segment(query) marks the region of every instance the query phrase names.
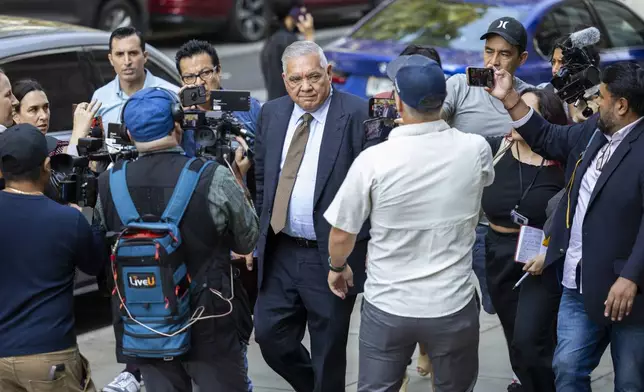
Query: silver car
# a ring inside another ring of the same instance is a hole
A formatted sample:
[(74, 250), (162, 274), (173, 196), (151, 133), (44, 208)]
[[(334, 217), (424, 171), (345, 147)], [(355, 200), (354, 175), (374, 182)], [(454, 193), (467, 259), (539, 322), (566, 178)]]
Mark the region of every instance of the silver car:
[[(25, 78), (33, 78), (43, 86), (50, 102), (51, 117), (49, 134), (63, 140), (67, 140), (71, 134), (73, 119), (72, 104), (90, 100), (94, 91), (114, 79), (116, 74), (108, 59), (109, 33), (88, 28), (53, 22), (0, 15), (0, 65), (12, 82)], [(173, 61), (147, 43), (146, 48), (149, 54), (146, 67), (156, 76), (176, 85), (182, 85)], [(96, 279), (77, 271), (75, 294), (96, 290)]]

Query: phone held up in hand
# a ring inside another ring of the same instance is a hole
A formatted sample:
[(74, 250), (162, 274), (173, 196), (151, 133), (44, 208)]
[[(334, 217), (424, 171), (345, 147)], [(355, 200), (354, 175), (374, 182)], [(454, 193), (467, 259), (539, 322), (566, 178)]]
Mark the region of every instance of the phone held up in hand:
[(483, 87), (494, 88), (494, 70), (490, 68), (468, 67), (466, 69), (466, 77), (468, 85), (474, 87)]
[(385, 118), (394, 119), (398, 117), (398, 113), (396, 107), (396, 103), (394, 98), (375, 98), (373, 97), (369, 99), (369, 117), (373, 119), (374, 118)]

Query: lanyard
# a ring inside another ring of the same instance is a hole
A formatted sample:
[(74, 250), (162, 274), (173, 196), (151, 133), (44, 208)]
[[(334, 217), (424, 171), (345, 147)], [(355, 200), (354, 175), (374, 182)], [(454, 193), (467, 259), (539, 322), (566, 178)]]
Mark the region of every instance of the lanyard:
[(523, 192), (521, 197), (517, 203), (514, 209), (518, 211), (520, 204), (525, 198), (533, 186), (537, 178), (539, 173), (543, 167), (545, 162), (545, 158), (543, 158), (539, 167), (532, 180), (524, 192), (523, 187), (523, 183), (522, 168), (521, 164), (519, 150), (517, 146), (517, 159), (519, 166), (519, 172), (520, 192)]

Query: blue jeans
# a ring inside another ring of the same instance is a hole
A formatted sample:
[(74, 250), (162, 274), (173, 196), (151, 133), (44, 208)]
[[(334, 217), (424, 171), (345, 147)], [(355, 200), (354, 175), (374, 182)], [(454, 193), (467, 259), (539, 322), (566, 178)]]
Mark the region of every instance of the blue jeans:
[(482, 305), (486, 313), (491, 314), (495, 314), (495, 312), (488, 290), (485, 268), (486, 259), (485, 258), (486, 253), (485, 244), (485, 238), (488, 230), (488, 226), (479, 224), (476, 228), (476, 239), (472, 253), (472, 267), (479, 281), (482, 297)]
[(615, 392), (627, 392), (644, 391), (644, 326), (615, 323), (605, 326), (598, 325), (588, 318), (584, 305), (582, 295), (576, 291), (564, 288), (559, 310), (557, 332), (558, 340), (553, 363), (556, 379), (556, 392), (592, 392), (590, 373), (597, 367), (604, 352), (610, 342), (615, 376)]
[(247, 356), (248, 350), (248, 346), (245, 342), (241, 342), (243, 357), (244, 355), (244, 365), (246, 372), (246, 380), (248, 387), (248, 392), (253, 392), (253, 385), (251, 380), (248, 375), (248, 360)]

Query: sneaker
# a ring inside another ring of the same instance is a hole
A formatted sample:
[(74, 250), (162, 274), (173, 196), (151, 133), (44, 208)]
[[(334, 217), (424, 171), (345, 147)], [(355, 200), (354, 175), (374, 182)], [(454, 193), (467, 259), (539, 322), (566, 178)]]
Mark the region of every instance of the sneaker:
[(122, 372), (109, 384), (102, 389), (103, 392), (141, 392), (141, 385), (136, 379), (134, 375), (128, 372)]
[(523, 390), (523, 388), (521, 384), (517, 382), (513, 382), (507, 387), (507, 391), (510, 392), (522, 392)]

